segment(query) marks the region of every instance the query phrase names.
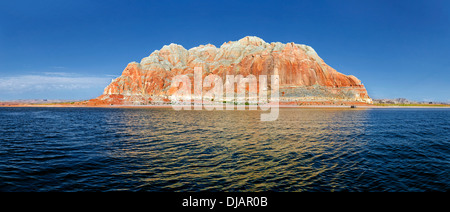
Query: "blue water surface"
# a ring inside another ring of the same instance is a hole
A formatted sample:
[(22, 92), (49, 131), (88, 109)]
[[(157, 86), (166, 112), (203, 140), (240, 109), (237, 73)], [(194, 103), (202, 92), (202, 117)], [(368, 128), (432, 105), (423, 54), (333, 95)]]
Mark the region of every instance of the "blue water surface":
[(282, 108), (278, 120), (271, 122), (260, 122), (260, 111), (176, 111), (170, 108), (19, 108), (0, 108), (0, 191), (414, 191), (450, 191), (450, 109), (442, 108), (418, 109), (312, 109)]

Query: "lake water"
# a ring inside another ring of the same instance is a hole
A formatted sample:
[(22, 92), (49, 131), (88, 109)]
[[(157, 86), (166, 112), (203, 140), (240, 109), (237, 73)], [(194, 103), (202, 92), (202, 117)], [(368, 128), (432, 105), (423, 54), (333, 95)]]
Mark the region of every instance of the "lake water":
[(307, 109), (281, 108), (278, 120), (273, 122), (260, 122), (261, 111), (176, 111), (170, 108), (11, 108), (0, 108), (0, 191), (450, 191), (450, 109)]

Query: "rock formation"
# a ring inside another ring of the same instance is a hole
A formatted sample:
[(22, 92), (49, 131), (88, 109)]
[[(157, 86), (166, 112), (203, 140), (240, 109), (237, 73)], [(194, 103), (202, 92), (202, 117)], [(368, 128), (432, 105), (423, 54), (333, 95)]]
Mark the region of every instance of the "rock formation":
[(348, 76), (338, 72), (326, 64), (310, 46), (291, 43), (284, 44), (278, 42), (268, 43), (257, 37), (249, 36), (234, 42), (228, 42), (223, 44), (218, 48), (211, 44), (198, 46), (187, 50), (180, 45), (174, 44), (166, 45), (160, 50), (156, 50), (147, 57), (143, 58), (140, 63), (136, 62), (129, 63), (120, 77), (116, 78), (104, 89), (104, 94), (95, 99), (88, 101), (89, 105), (138, 104), (155, 104), (169, 102), (169, 96), (174, 92), (174, 88), (171, 89), (171, 81), (174, 76), (184, 74), (193, 78), (194, 67), (203, 67), (203, 78), (210, 74), (218, 75), (224, 80), (227, 75), (241, 75), (246, 76), (251, 74), (257, 77), (262, 74), (269, 76), (277, 72), (280, 78), (280, 103), (300, 104), (304, 102), (327, 102), (331, 104), (338, 102), (353, 102), (368, 103), (372, 102), (363, 84), (354, 76)]

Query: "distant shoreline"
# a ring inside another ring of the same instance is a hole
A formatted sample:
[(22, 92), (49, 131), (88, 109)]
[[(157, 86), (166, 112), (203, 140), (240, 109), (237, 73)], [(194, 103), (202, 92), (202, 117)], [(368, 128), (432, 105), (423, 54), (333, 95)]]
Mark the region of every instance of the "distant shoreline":
[[(0, 109), (2, 107), (8, 108), (7, 107), (30, 107), (53, 108), (173, 108), (172, 105), (83, 105), (61, 104), (13, 104), (9, 105), (0, 105)], [(331, 108), (330, 109), (336, 108), (346, 109), (344, 108), (352, 109), (363, 109), (384, 108), (450, 108), (450, 105), (427, 105), (421, 106), (413, 105), (415, 106), (391, 105), (387, 106), (371, 105), (358, 105), (354, 108), (349, 105), (279, 105), (279, 108), (302, 108), (306, 109), (310, 108), (325, 109)], [(203, 107), (215, 107), (213, 106), (209, 106), (207, 105)]]

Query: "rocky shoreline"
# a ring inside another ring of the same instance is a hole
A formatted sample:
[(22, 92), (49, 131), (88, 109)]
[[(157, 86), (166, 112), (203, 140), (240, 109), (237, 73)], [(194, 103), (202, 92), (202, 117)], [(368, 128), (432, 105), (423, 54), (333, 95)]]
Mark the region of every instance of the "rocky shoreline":
[[(304, 104), (306, 105), (288, 104), (280, 104), (278, 108), (316, 108), (320, 109), (331, 108), (341, 108), (358, 109), (381, 108), (450, 108), (450, 105), (425, 105), (421, 106), (413, 105), (415, 106), (395, 105), (391, 105), (387, 106), (366, 104), (350, 104), (342, 105), (320, 104), (310, 105)], [(16, 104), (10, 103), (12, 104), (0, 104), (0, 107), (46, 107), (50, 108), (54, 107), (79, 108), (172, 108), (173, 106), (169, 104), (151, 105), (96, 105), (63, 103), (47, 104)], [(212, 107), (212, 105), (204, 105), (204, 107)]]

